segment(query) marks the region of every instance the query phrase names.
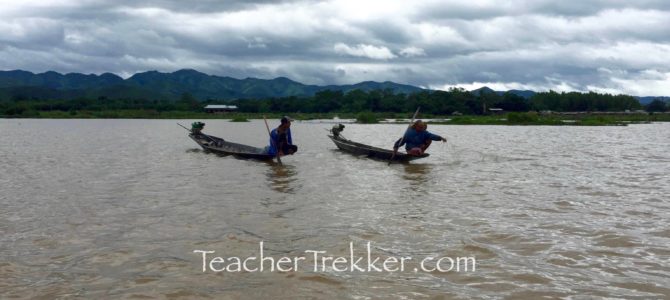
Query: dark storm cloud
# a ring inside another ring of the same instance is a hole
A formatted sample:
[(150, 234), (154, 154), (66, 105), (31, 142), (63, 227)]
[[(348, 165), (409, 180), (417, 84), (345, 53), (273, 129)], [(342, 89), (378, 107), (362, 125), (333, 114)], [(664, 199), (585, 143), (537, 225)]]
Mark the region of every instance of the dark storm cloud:
[(201, 1), (194, 2), (158, 0), (129, 1), (24, 1), (4, 4), (0, 17), (0, 69), (24, 69), (37, 72), (49, 70), (90, 73), (112, 72), (125, 76), (148, 70), (173, 71), (183, 68), (192, 68), (211, 74), (241, 78), (248, 77), (270, 78), (284, 76), (309, 84), (340, 84), (371, 80), (383, 81), (388, 80), (434, 88), (457, 86), (474, 87), (485, 84), (500, 88), (569, 89), (648, 94), (670, 93), (670, 1), (622, 1), (616, 0), (550, 1), (540, 0), (494, 1), (490, 0), (444, 1)]

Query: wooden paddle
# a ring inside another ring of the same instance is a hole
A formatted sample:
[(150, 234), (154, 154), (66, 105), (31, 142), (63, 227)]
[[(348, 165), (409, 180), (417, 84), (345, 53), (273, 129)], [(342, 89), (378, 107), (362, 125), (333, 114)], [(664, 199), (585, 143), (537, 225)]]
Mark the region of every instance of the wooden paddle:
[(269, 128), (269, 126), (267, 122), (266, 117), (264, 114), (263, 117), (267, 131), (269, 135), (271, 143), (276, 149), (277, 151), (276, 155), (277, 161), (280, 164), (282, 164), (279, 153), (279, 150), (276, 144), (275, 143), (274, 139), (272, 139), (271, 132)]
[[(411, 127), (414, 122), (414, 121), (418, 114), (420, 109), (420, 107), (417, 107), (417, 109), (414, 114), (409, 125), (408, 124), (408, 129)], [(392, 163), (395, 156), (397, 152), (397, 149), (394, 148), (394, 151), (390, 160), (388, 163), (389, 166)], [(408, 130), (406, 129), (401, 139), (400, 138), (399, 147), (403, 143), (406, 131)]]

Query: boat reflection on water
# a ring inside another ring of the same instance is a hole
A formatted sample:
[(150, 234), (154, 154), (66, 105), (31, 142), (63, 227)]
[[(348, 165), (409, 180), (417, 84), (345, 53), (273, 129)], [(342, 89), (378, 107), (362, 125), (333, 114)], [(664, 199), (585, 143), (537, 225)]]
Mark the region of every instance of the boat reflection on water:
[(432, 168), (432, 164), (403, 164), (404, 172), (403, 178), (419, 182), (424, 182), (429, 177), (425, 175), (429, 174)]
[(403, 164), (404, 172), (401, 177), (409, 182), (408, 190), (418, 192), (426, 193), (426, 188), (431, 177), (430, 172), (431, 174), (432, 166), (431, 164)]
[(268, 163), (269, 165), (268, 171), (266, 172), (266, 176), (269, 184), (272, 189), (278, 192), (283, 193), (295, 193), (296, 189), (295, 182), (297, 179), (297, 171), (295, 166), (283, 164), (272, 163)]

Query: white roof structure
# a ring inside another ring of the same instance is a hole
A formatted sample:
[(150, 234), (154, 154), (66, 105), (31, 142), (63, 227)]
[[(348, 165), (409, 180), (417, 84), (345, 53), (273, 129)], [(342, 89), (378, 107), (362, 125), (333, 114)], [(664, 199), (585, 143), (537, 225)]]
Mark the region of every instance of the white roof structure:
[(206, 108), (204, 109), (237, 109), (238, 107), (234, 105), (208, 105), (204, 107)]

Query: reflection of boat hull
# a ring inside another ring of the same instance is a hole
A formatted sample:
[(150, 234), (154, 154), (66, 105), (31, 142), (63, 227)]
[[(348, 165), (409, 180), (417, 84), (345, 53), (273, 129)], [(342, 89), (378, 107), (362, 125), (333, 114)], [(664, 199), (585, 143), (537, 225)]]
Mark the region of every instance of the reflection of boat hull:
[(236, 143), (228, 142), (223, 139), (213, 136), (201, 133), (197, 134), (192, 133), (188, 135), (206, 151), (224, 155), (232, 155), (239, 158), (263, 160), (271, 160), (275, 157), (266, 153), (264, 149)]
[(393, 161), (397, 161), (406, 162), (427, 157), (430, 155), (425, 153), (420, 156), (413, 156), (403, 153), (398, 152), (394, 157), (392, 152), (394, 151), (375, 147), (351, 141), (343, 137), (339, 135), (327, 135), (336, 145), (342, 151), (355, 155), (367, 156), (367, 157), (380, 160), (390, 161), (393, 156)]

